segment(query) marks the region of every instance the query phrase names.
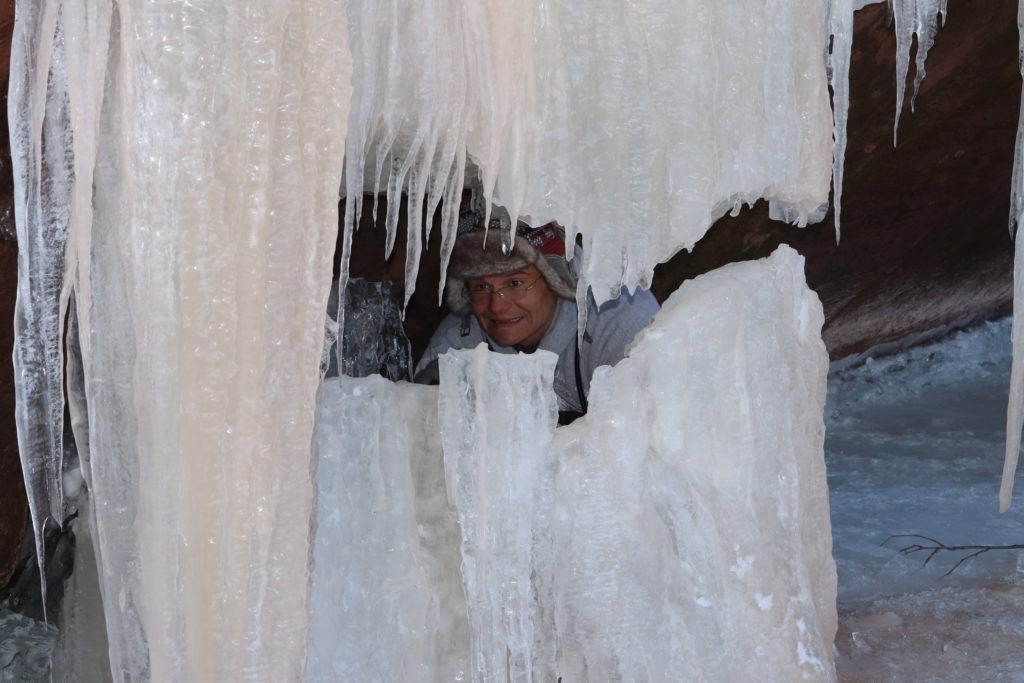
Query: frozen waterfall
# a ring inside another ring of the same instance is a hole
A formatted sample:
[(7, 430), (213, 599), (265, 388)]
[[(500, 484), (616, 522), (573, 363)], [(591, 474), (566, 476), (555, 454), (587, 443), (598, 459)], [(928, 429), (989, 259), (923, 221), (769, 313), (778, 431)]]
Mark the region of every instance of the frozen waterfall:
[[(855, 2), (811, 0), (517, 3), (273, 0), (264, 3), (18, 0), (9, 97), (20, 271), (16, 350), (19, 439), (35, 527), (61, 517), (62, 333), (69, 297), (73, 297), (83, 391), (70, 390), (69, 406), (91, 496), (89, 526), (116, 680), (296, 680), (336, 666), (417, 676), (489, 675), (504, 664), (515, 679), (561, 671), (568, 677), (749, 676), (742, 666), (830, 677), (834, 592), (820, 438), (823, 368), (819, 312), (800, 282), (796, 260), (785, 251), (766, 264), (734, 267), (681, 295), (620, 367), (594, 378), (591, 416), (566, 430), (552, 430), (540, 410), (522, 413), (506, 403), (545, 404), (543, 357), (502, 365), (482, 354), (449, 361), (438, 414), (430, 389), (368, 381), (325, 385), (320, 476), (340, 475), (321, 495), (316, 548), (311, 548), (312, 473), (321, 345), (343, 166), (347, 245), (364, 188), (409, 197), (408, 295), (416, 275), (423, 217), (441, 206), (444, 250), (450, 250), (458, 201), (467, 177), (511, 213), (536, 223), (556, 218), (584, 243), (580, 297), (590, 288), (598, 302), (649, 281), (654, 264), (695, 243), (717, 216), (765, 196), (775, 215), (802, 224), (822, 217), (833, 169), (838, 210), (845, 124), (845, 79)], [(902, 0), (924, 24), (897, 21), (901, 36), (934, 29), (935, 2)], [(364, 555), (330, 555), (331, 531), (363, 542)], [(831, 32), (836, 115), (830, 115), (824, 58)], [(501, 432), (527, 437), (528, 462), (501, 444)], [(359, 426), (343, 432), (327, 419), (336, 402)], [(339, 587), (320, 577), (336, 561), (351, 581)], [(342, 605), (367, 621), (308, 607)], [(707, 646), (726, 653), (720, 658), (693, 656)], [(670, 357), (674, 373), (651, 369)], [(390, 589), (375, 603), (366, 590)]]

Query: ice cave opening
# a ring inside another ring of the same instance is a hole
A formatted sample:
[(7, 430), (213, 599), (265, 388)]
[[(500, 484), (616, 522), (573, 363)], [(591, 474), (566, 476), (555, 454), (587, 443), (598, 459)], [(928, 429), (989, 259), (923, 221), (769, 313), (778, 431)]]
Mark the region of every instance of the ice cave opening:
[[(480, 346), (441, 356), (438, 387), (345, 376), (345, 351), (333, 363), (323, 341), (336, 335), (357, 354), (368, 346), (353, 320), (327, 318), (335, 278), (334, 309), (342, 312), (359, 267), (357, 223), (376, 213), (363, 194), (383, 195), (386, 252), (398, 247), (402, 306), (416, 294), (440, 297), (464, 188), (471, 183), (487, 216), (495, 206), (535, 226), (557, 219), (578, 272), (578, 329), (587, 330), (588, 296), (597, 306), (653, 281), (655, 265), (695, 246), (716, 219), (764, 199), (770, 217), (803, 227), (831, 213), (839, 239), (853, 17), (864, 1), (695, 2), (674, 6), (616, 1), (500, 4), (278, 0), (265, 4), (115, 1), (85, 5), (18, 1), (9, 106), (19, 253), (15, 346), (18, 437), (39, 557), (47, 556), (43, 528), (76, 503), (76, 569), (56, 622), (39, 626), (37, 649), (59, 678), (79, 680), (836, 680), (837, 670), (885, 648), (875, 634), (906, 623), (876, 595), (839, 630), (836, 564), (850, 561), (834, 543), (826, 470), (826, 424), (834, 444), (875, 405), (840, 388), (877, 381), (877, 363), (830, 377), (821, 301), (806, 283), (803, 256), (787, 245), (688, 280), (670, 296), (621, 362), (593, 373), (587, 414), (570, 426), (555, 428), (552, 353), (497, 355)], [(899, 115), (914, 40), (917, 94), (946, 0), (892, 0)], [(1008, 505), (1024, 408), (1020, 367), (1013, 363), (1002, 505)], [(63, 471), (65, 404), (81, 466), (78, 475)], [(420, 281), (420, 256), (433, 239), (437, 246), (436, 282)], [(825, 412), (837, 396), (863, 413), (853, 417)], [(1023, 195), (1018, 161), (1011, 202), (1014, 221)], [(968, 606), (986, 608), (991, 590)]]

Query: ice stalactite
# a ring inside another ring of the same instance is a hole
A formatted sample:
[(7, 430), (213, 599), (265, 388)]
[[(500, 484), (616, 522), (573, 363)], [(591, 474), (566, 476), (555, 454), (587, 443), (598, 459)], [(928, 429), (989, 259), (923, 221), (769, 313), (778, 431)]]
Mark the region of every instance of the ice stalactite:
[[(502, 4), (424, 3), (400, 12), (397, 3), (353, 2), (350, 9), (356, 66), (346, 173), (350, 231), (363, 189), (386, 188), (393, 206), (405, 189), (411, 210), (430, 209), (445, 196), (444, 254), (451, 245), (452, 212), (460, 194), (467, 161), (478, 175), (484, 196), (534, 224), (554, 219), (583, 236), (585, 260), (581, 287), (592, 286), (598, 304), (618, 295), (621, 284), (631, 288), (649, 283), (654, 265), (698, 240), (717, 217), (743, 203), (769, 197), (775, 215), (800, 224), (817, 217), (828, 197), (830, 114), (822, 53), (825, 48), (821, 2), (772, 0), (748, 5), (707, 0), (679, 5), (602, 0), (594, 3), (528, 3), (514, 11)], [(408, 257), (414, 265), (421, 247), (418, 230), (410, 229)], [(420, 216), (410, 211), (410, 226)]]
[(18, 2), (12, 47), (8, 116), (10, 124), (19, 275), (14, 324), (14, 365), (18, 440), (39, 561), (44, 563), (43, 531), (48, 519), (62, 523), (61, 465), (64, 402), (62, 341), (64, 313), (68, 298), (65, 252), (74, 179), (71, 128), (69, 124), (67, 67), (63, 32), (58, 2)]
[(838, 245), (841, 231), (841, 206), (849, 104), (849, 71), (853, 38), (853, 0), (831, 0), (828, 5), (827, 29), (831, 40), (826, 56), (829, 80), (832, 91), (833, 127), (833, 161), (832, 172), (835, 238)]
[[(1018, 464), (1022, 429), (1024, 425), (1024, 237), (1020, 227), (1024, 219), (1024, 93), (1022, 93), (1011, 184), (1011, 194), (1009, 222), (1011, 233), (1016, 229), (1013, 281), (1013, 320), (1011, 333), (1013, 352), (1007, 414), (1006, 445), (999, 499), (1000, 513), (1005, 512), (1011, 504), (1014, 480)], [(1018, 65), (1024, 76), (1024, 0), (1020, 0), (1018, 10), (1018, 25), (1019, 37)]]
[[(22, 193), (18, 228), (26, 227), (21, 287), (40, 304), (31, 310), (33, 330), (19, 329), (19, 347), (45, 340), (46, 369), (58, 379), (47, 395), (35, 378), (20, 389), (59, 405), (59, 339), (65, 224), (68, 280), (76, 298), (85, 388), (89, 454), (86, 477), (92, 487), (96, 553), (110, 645), (111, 668), (116, 680), (296, 680), (305, 668), (311, 455), (321, 339), (309, 330), (322, 330), (331, 271), (349, 92), (350, 62), (344, 6), (283, 0), (269, 4), (105, 2), (74, 6), (52, 2), (20, 5), (11, 117)], [(19, 430), (35, 441), (22, 451), (30, 465), (51, 447), (39, 434), (59, 423), (59, 413), (20, 401), (49, 423)]]
[(529, 357), (492, 355), (482, 349), (452, 352), (446, 361), (437, 409), (438, 389), (386, 383), (379, 378), (328, 380), (321, 406), (318, 522), (311, 641), (311, 680), (438, 678), (438, 672), (462, 671), (476, 680), (835, 680), (831, 645), (836, 629), (836, 590), (823, 455), (826, 352), (820, 338), (822, 307), (803, 282), (801, 257), (784, 247), (768, 260), (732, 265), (683, 285), (618, 366), (599, 370), (592, 385), (590, 412), (571, 426), (555, 430), (550, 379), (554, 357), (541, 352)]
[(925, 64), (928, 52), (932, 46), (939, 24), (939, 17), (945, 20), (947, 0), (892, 0), (892, 8), (897, 43), (896, 106), (893, 140), (895, 146), (897, 139), (899, 121), (902, 109), (909, 64), (911, 46), (915, 35), (917, 39), (917, 47), (915, 55), (915, 73), (913, 93), (911, 99), (912, 112), (918, 91), (925, 74)]
[(916, 68), (911, 105), (912, 109), (925, 74), (925, 62), (939, 26), (939, 16), (945, 19), (947, 0), (828, 0), (827, 6), (827, 33), (831, 39), (826, 54), (830, 85), (833, 92), (833, 191), (834, 221), (837, 244), (841, 234), (841, 204), (849, 103), (849, 71), (853, 37), (853, 13), (866, 5), (881, 1), (888, 1), (893, 13), (897, 43), (896, 104), (893, 139), (895, 146), (909, 66), (910, 49), (916, 34), (918, 43), (915, 59)]

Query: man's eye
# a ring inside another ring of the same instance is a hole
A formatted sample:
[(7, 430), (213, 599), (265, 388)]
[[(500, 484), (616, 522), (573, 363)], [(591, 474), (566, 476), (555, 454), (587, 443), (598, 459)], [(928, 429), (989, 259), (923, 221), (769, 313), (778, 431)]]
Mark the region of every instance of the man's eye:
[(520, 280), (514, 280), (510, 282), (506, 286), (513, 289), (517, 289), (526, 286), (524, 282)]
[(469, 291), (472, 293), (482, 293), (487, 292), (491, 290), (491, 286), (487, 284), (478, 283), (469, 285)]

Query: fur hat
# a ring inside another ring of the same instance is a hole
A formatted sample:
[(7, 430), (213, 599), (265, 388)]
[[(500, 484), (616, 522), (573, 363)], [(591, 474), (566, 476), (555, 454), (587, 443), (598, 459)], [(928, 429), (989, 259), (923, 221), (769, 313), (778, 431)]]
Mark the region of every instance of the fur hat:
[(571, 300), (575, 299), (575, 280), (564, 257), (564, 234), (561, 229), (550, 225), (535, 229), (523, 224), (517, 228), (514, 246), (511, 254), (504, 253), (500, 219), (491, 219), (491, 232), (485, 233), (479, 218), (470, 227), (468, 218), (460, 217), (459, 232), (449, 264), (445, 300), (450, 311), (459, 314), (472, 313), (472, 307), (466, 287), (466, 279), (497, 275), (525, 268), (531, 265), (536, 266), (556, 296)]

